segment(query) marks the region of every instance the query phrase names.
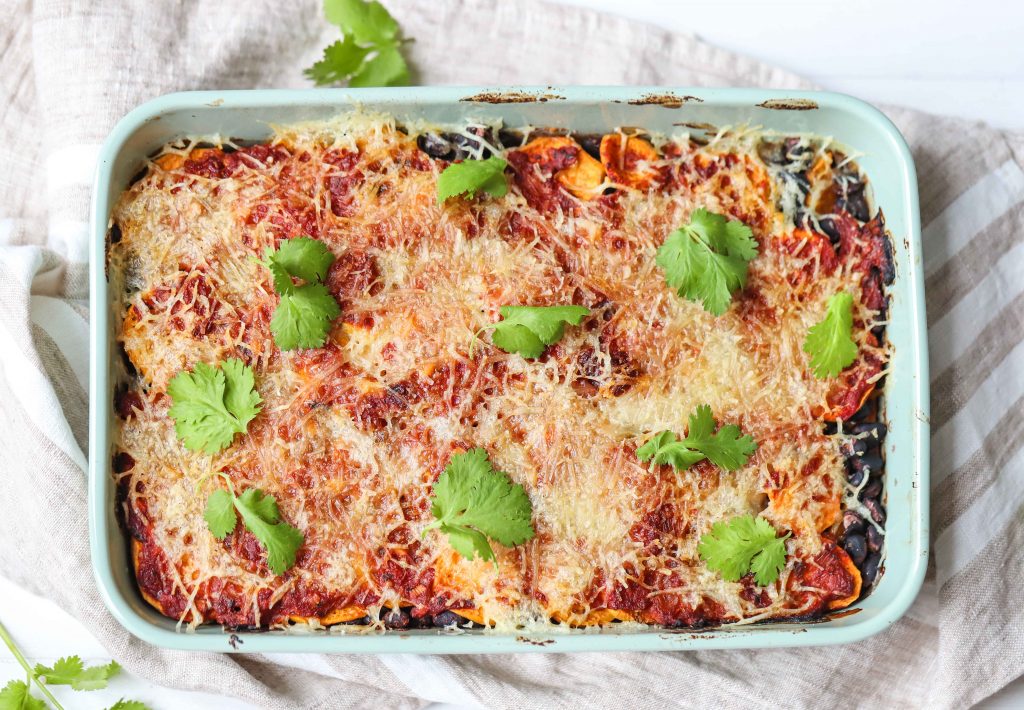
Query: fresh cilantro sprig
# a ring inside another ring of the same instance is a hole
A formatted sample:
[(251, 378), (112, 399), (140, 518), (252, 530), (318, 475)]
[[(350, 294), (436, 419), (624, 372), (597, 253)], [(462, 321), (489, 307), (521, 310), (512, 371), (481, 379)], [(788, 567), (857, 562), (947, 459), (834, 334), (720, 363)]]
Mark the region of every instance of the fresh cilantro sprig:
[(761, 587), (775, 582), (785, 565), (786, 552), (785, 541), (791, 534), (779, 537), (776, 531), (764, 518), (744, 515), (733, 518), (727, 522), (721, 521), (714, 524), (709, 532), (702, 536), (698, 546), (698, 553), (710, 569), (720, 572), (725, 580), (734, 582), (752, 571), (756, 583)]
[[(69, 685), (75, 691), (88, 691), (106, 688), (109, 680), (120, 671), (120, 666), (114, 661), (103, 665), (86, 667), (78, 656), (59, 658), (51, 668), (38, 664), (33, 668), (17, 646), (5, 627), (0, 623), (0, 638), (26, 673), (26, 681), (11, 680), (0, 691), (0, 710), (46, 710), (48, 701), (55, 710), (64, 710), (62, 706), (48, 689), (47, 685)], [(140, 702), (120, 700), (109, 710), (148, 710), (147, 706)], [(47, 701), (31, 694), (31, 684), (36, 685)]]
[(492, 156), (484, 160), (466, 160), (448, 165), (438, 178), (437, 185), (437, 203), (442, 204), (451, 197), (464, 194), (472, 196), (479, 192), (485, 192), (494, 197), (501, 197), (507, 194), (508, 186), (504, 171), (508, 162), (496, 156)]
[(810, 364), (815, 376), (821, 379), (836, 376), (857, 359), (858, 348), (852, 337), (852, 295), (846, 292), (841, 292), (831, 296), (828, 302), (824, 319), (810, 328), (803, 345), (803, 350), (811, 356)]
[(11, 680), (0, 692), (0, 710), (45, 710), (46, 704), (41, 700), (31, 694), (29, 685), (24, 681)]
[(522, 485), (513, 483), (506, 473), (494, 470), (485, 450), (479, 447), (467, 452), (454, 454), (433, 487), (431, 512), (436, 519), (425, 527), (423, 533), (436, 528), (447, 535), (449, 542), (456, 551), (468, 560), (474, 560), (477, 554), (484, 560), (497, 561), (489, 539), (510, 547), (529, 541), (535, 533), (531, 520), (532, 505)]
[(705, 404), (697, 407), (690, 416), (687, 436), (680, 441), (672, 431), (662, 431), (654, 436), (636, 451), (637, 457), (644, 462), (653, 460), (654, 465), (671, 464), (675, 470), (683, 470), (706, 458), (726, 470), (736, 470), (744, 466), (758, 446), (749, 435), (742, 435), (738, 425), (727, 425), (714, 432), (715, 422), (710, 406)]
[(341, 29), (342, 38), (325, 48), (323, 58), (303, 72), (318, 86), (325, 86), (347, 81), (350, 87), (395, 86), (408, 85), (410, 79), (409, 70), (400, 48), (404, 42), (397, 22), (379, 2), (363, 0), (324, 0), (324, 11), (327, 20)]
[(671, 232), (657, 251), (656, 262), (665, 272), (666, 282), (683, 297), (700, 302), (706, 310), (718, 317), (727, 310), (733, 294), (745, 287), (747, 281), (748, 263), (758, 255), (758, 245), (749, 227), (737, 220), (727, 220), (725, 216), (699, 208), (692, 213), (689, 223)]
[(108, 680), (120, 671), (120, 666), (114, 661), (104, 665), (85, 667), (79, 656), (71, 656), (58, 659), (51, 668), (37, 664), (34, 670), (35, 675), (48, 685), (69, 685), (75, 690), (88, 691), (106, 688)]
[[(300, 237), (283, 241), (276, 251), (267, 248), (262, 263), (270, 270), (275, 290), (281, 297), (271, 321), (270, 328), (276, 344), (283, 350), (321, 347), (325, 341), (333, 320), (340, 315), (340, 306), (322, 282), (335, 258), (323, 242), (307, 237)], [(296, 284), (296, 278), (303, 283)]]
[(569, 305), (565, 306), (502, 306), (499, 310), (503, 320), (488, 326), (481, 330), (492, 330), (492, 342), (495, 346), (508, 353), (517, 353), (526, 358), (538, 358), (547, 346), (556, 343), (563, 337), (566, 324), (577, 325), (591, 312), (586, 307)]
[(197, 363), (192, 371), (180, 371), (170, 382), (167, 389), (173, 403), (168, 413), (174, 419), (176, 432), (188, 450), (215, 453), (229, 446), (237, 433), (245, 433), (248, 424), (260, 410), (261, 397), (255, 390), (253, 370), (237, 358), (230, 358), (216, 368), (202, 362)]
[(235, 529), (240, 515), (244, 527), (250, 531), (263, 546), (267, 554), (267, 566), (277, 575), (281, 575), (295, 564), (297, 551), (304, 541), (304, 535), (297, 529), (282, 521), (276, 500), (273, 496), (264, 494), (259, 488), (247, 488), (240, 496), (236, 496), (229, 478), (223, 476), (231, 487), (227, 489), (219, 488), (208, 497), (204, 517), (211, 532), (217, 540), (222, 540)]

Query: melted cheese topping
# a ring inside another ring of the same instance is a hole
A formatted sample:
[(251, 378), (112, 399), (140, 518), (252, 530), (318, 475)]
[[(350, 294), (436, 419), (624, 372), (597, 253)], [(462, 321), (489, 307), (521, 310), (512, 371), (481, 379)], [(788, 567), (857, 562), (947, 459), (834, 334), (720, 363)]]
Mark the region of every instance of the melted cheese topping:
[[(666, 176), (646, 189), (622, 187), (589, 202), (566, 192), (542, 165), (534, 165), (546, 202), (514, 179), (507, 197), (436, 203), (436, 178), (446, 163), (431, 159), (387, 116), (349, 115), (330, 122), (279, 128), (267, 145), (230, 152), (169, 145), (117, 204), (113, 218), (121, 237), (109, 247), (109, 268), (123, 345), (136, 372), (125, 384), (139, 399), (119, 429), (117, 448), (130, 456), (126, 505), (138, 521), (133, 530), (159, 571), (157, 583), (139, 571), (147, 598), (185, 621), (265, 625), (350, 618), (386, 607), (412, 607), (415, 616), (451, 609), (500, 629), (564, 622), (583, 624), (619, 620), (688, 625), (792, 616), (818, 611), (833, 593), (801, 582), (835, 536), (845, 478), (840, 435), (825, 435), (822, 420), (835, 408), (837, 381), (814, 379), (801, 348), (808, 328), (822, 318), (828, 297), (839, 290), (859, 293), (864, 275), (850, 258), (824, 264), (820, 236), (794, 228), (792, 184), (759, 159), (756, 132), (737, 132), (703, 145), (681, 136), (654, 140), (663, 159), (638, 165), (643, 174)], [(536, 539), (513, 550), (495, 544), (499, 565), (461, 559), (437, 530), (420, 536), (429, 516), (430, 488), (452, 453), (477, 446), (527, 490), (533, 505)], [(718, 319), (668, 288), (653, 255), (668, 233), (701, 206), (741, 218), (752, 227), (762, 252), (750, 265), (749, 284)], [(264, 410), (227, 450), (211, 456), (186, 451), (167, 413), (166, 383), (180, 370), (237, 356), (253, 366)], [(343, 307), (325, 349), (281, 353), (268, 326), (276, 301), (268, 271), (255, 261), (281, 240), (305, 234), (323, 240), (338, 258), (326, 282)], [(276, 497), (284, 518), (306, 535), (297, 565), (279, 578), (269, 571), (254, 540), (240, 528), (221, 543), (208, 530), (202, 514), (214, 471)], [(762, 515), (781, 531), (791, 531), (786, 571), (763, 591), (748, 580), (727, 582), (700, 562), (696, 544), (714, 522), (749, 513)], [(759, 444), (745, 467), (732, 473), (703, 462), (683, 471), (640, 464), (634, 452), (652, 433), (668, 429), (683, 435), (692, 409), (708, 403), (720, 423), (736, 423)], [(476, 336), (506, 304), (549, 305), (586, 304), (593, 314), (536, 361), (504, 353)], [(856, 336), (863, 354), (882, 364), (886, 355), (869, 333), (877, 314), (855, 298)]]

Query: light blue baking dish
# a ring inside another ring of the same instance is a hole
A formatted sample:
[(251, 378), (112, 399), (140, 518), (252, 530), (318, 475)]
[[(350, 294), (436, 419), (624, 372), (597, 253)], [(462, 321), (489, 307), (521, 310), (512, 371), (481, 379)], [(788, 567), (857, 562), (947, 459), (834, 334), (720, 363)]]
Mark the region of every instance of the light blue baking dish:
[[(94, 575), (108, 610), (133, 634), (154, 645), (182, 649), (231, 652), (456, 653), (619, 651), (774, 647), (850, 643), (884, 630), (906, 611), (921, 587), (928, 555), (928, 378), (918, 197), (914, 166), (906, 143), (890, 121), (870, 105), (843, 95), (814, 92), (781, 92), (752, 89), (640, 88), (425, 88), (199, 92), (165, 95), (134, 110), (117, 124), (102, 147), (93, 195), (91, 262), (90, 482), (89, 517)], [(104, 247), (112, 205), (147, 156), (169, 140), (188, 135), (260, 139), (270, 134), (268, 124), (325, 118), (358, 105), (407, 118), (452, 123), (475, 117), (504, 119), (507, 126), (529, 125), (597, 132), (630, 125), (670, 133), (678, 124), (722, 126), (747, 123), (774, 130), (823, 134), (854, 150), (873, 187), (875, 203), (883, 209), (893, 238), (896, 270), (888, 332), (893, 348), (891, 371), (885, 382), (885, 413), (889, 429), (885, 444), (888, 517), (885, 571), (872, 593), (857, 606), (825, 620), (807, 623), (791, 622), (695, 631), (588, 629), (518, 635), (430, 630), (378, 633), (347, 633), (229, 632), (217, 626), (186, 632), (148, 606), (136, 589), (125, 538), (115, 519), (111, 464), (113, 334), (104, 264)]]

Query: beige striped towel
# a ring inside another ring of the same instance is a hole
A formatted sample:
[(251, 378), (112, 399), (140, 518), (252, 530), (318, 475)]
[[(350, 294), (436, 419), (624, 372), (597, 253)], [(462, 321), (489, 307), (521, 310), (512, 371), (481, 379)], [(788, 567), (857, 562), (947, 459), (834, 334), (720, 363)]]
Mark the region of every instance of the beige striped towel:
[[(1024, 672), (1024, 276), (1024, 135), (895, 108), (888, 111), (913, 147), (921, 184), (932, 372), (933, 509), (934, 551), (924, 592), (907, 617), (879, 636), (847, 647), (734, 652), (434, 657), (261, 657), (179, 653), (154, 649), (130, 637), (104, 610), (92, 581), (86, 538), (85, 475), (87, 416), (86, 226), (90, 175), (100, 142), (119, 116), (148, 98), (177, 89), (305, 86), (301, 71), (333, 37), (314, 0), (297, 4), (269, 0), (165, 2), (4, 0), (0, 91), (0, 447), (5, 457), (0, 488), (0, 565), (17, 583), (55, 600), (87, 625), (128, 669), (168, 686), (219, 691), (268, 707), (417, 707), (432, 699), (488, 707), (777, 707), (778, 703), (796, 707), (959, 707), (982, 699)], [(384, 0), (416, 42), (409, 47), (420, 84), (638, 84), (808, 87), (801, 79), (681, 35), (581, 10), (514, 0)]]

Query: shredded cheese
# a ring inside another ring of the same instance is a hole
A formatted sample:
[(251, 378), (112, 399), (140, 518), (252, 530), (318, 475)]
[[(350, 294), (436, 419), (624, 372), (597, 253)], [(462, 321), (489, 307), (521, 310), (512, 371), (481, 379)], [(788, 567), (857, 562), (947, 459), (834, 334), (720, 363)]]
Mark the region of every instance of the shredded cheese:
[[(135, 371), (124, 384), (144, 402), (120, 424), (115, 446), (131, 457), (127, 505), (142, 519), (147, 541), (163, 552), (182, 621), (279, 625), (302, 619), (313, 626), (338, 608), (363, 608), (374, 621), (381, 609), (411, 606), (416, 615), (455, 609), (496, 629), (632, 621), (650, 623), (745, 622), (807, 614), (826, 592), (806, 593), (799, 572), (835, 537), (838, 510), (858, 503), (845, 487), (840, 435), (824, 434), (822, 419), (835, 409), (837, 382), (812, 377), (801, 344), (836, 290), (858, 293), (864, 276), (849, 259), (830, 267), (793, 221), (801, 195), (757, 156), (758, 130), (722, 131), (705, 146), (682, 134), (653, 140), (667, 157), (638, 167), (669, 172), (670, 182), (647, 189), (622, 188), (610, 199), (581, 200), (569, 194), (542, 210), (515, 183), (506, 197), (436, 204), (435, 182), (444, 165), (417, 149), (416, 135), (434, 126), (397, 126), (389, 116), (354, 113), (331, 121), (278, 127), (268, 144), (229, 153), (185, 143), (169, 146), (118, 202), (113, 218), (122, 235), (108, 251), (122, 343)], [(479, 445), (530, 494), (537, 537), (517, 549), (497, 547), (498, 566), (460, 558), (437, 531), (428, 534), (430, 488), (452, 452)], [(745, 289), (718, 319), (668, 288), (653, 255), (668, 233), (701, 206), (746, 219), (761, 246)], [(167, 414), (166, 384), (180, 370), (239, 356), (254, 367), (264, 410), (232, 447), (212, 457), (185, 451)], [(274, 346), (268, 324), (277, 300), (267, 271), (257, 260), (282, 239), (304, 235), (322, 239), (338, 258), (327, 281), (343, 308), (326, 348), (283, 353)], [(275, 496), (284, 518), (306, 535), (297, 566), (276, 578), (235, 534), (225, 544), (212, 538), (202, 517), (212, 471)], [(727, 582), (700, 562), (696, 543), (714, 522), (748, 512), (789, 532), (787, 569), (776, 583), (753, 595), (748, 582)], [(667, 429), (683, 434), (692, 409), (708, 403), (719, 422), (738, 424), (759, 446), (745, 467), (732, 473), (703, 463), (681, 472), (641, 465), (633, 452), (652, 433)], [(593, 315), (539, 359), (528, 361), (490, 347), (481, 329), (496, 320), (500, 305), (587, 304)], [(880, 315), (855, 298), (856, 337), (864, 356), (884, 364), (887, 352), (868, 333)], [(537, 166), (537, 178), (561, 188)]]

